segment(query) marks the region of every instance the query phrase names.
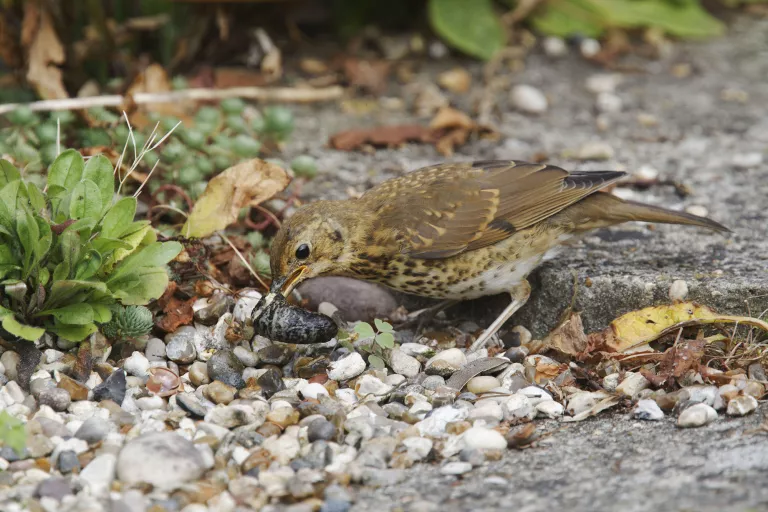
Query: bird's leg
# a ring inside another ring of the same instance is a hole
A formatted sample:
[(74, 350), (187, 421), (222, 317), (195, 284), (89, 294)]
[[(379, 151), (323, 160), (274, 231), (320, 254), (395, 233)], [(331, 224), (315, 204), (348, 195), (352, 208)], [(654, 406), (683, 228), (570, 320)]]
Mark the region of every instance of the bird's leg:
[(444, 300), (435, 305), (423, 310), (410, 319), (395, 326), (398, 329), (404, 329), (416, 326), (418, 332), (439, 313), (444, 310), (460, 302), (456, 300)]
[(471, 353), (481, 349), (495, 333), (503, 326), (506, 321), (526, 303), (530, 296), (531, 292), (530, 285), (527, 280), (523, 280), (517, 287), (510, 292), (512, 300), (510, 304), (505, 309), (483, 333), (479, 337), (471, 346), (467, 352)]

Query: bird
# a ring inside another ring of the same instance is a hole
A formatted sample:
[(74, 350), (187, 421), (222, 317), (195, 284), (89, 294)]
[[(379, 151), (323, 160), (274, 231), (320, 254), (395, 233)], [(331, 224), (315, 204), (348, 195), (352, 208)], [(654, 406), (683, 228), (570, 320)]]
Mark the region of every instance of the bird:
[(287, 296), (301, 282), (319, 276), (343, 276), (379, 283), (400, 292), (443, 300), (438, 307), (490, 295), (509, 293), (510, 304), (475, 340), (468, 352), (481, 349), (516, 311), (524, 305), (532, 293), (527, 276), (543, 262), (556, 257), (566, 244), (596, 229), (633, 221), (689, 225), (727, 233), (727, 227), (708, 218), (620, 198), (603, 190), (628, 174), (621, 171), (569, 171), (554, 165), (505, 160), (438, 163), (383, 182), (356, 198), (310, 202), (296, 210), (281, 226), (270, 245), (270, 267), (273, 279), (269, 291)]

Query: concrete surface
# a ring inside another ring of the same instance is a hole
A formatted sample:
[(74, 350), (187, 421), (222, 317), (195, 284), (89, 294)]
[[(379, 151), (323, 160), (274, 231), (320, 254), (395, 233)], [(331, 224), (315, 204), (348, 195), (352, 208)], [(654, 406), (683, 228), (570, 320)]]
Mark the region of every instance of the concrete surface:
[[(705, 44), (678, 44), (668, 58), (651, 62), (632, 57), (623, 61), (644, 71), (627, 75), (615, 92), (624, 102), (622, 112), (605, 115), (610, 125), (604, 132), (597, 129), (594, 95), (585, 89), (585, 79), (601, 70), (577, 57), (553, 60), (537, 52), (528, 59), (526, 70), (509, 75), (510, 84), (524, 83), (538, 87), (550, 98), (550, 110), (538, 117), (514, 112), (505, 93), (498, 97), (497, 118), (502, 138), (498, 141), (476, 141), (459, 149), (455, 159), (529, 159), (543, 151), (550, 162), (572, 169), (638, 169), (645, 165), (659, 170), (661, 179), (678, 181), (692, 188), (689, 197), (679, 198), (670, 185), (633, 191), (633, 198), (674, 208), (704, 206), (711, 217), (729, 226), (734, 233), (724, 236), (681, 227), (627, 225), (596, 233), (535, 274), (533, 299), (512, 322), (526, 325), (539, 335), (546, 333), (570, 301), (575, 277), (577, 284), (576, 304), (589, 331), (600, 328), (622, 313), (665, 300), (673, 279), (686, 279), (693, 298), (724, 312), (760, 314), (768, 304), (768, 20), (737, 19), (726, 37)], [(684, 511), (768, 510), (768, 436), (743, 434), (761, 422), (765, 404), (754, 416), (745, 419), (721, 419), (715, 424), (698, 430), (678, 431), (670, 418), (659, 424), (641, 424), (615, 413), (567, 427), (552, 436), (550, 445), (510, 454), (458, 481), (422, 465), (410, 471), (406, 483), (361, 494), (354, 510), (459, 510)], [(378, 109), (357, 117), (341, 113), (338, 105), (304, 107), (299, 119), (313, 118), (303, 123), (288, 149), (290, 154), (310, 153), (318, 158), (323, 174), (306, 189), (309, 197), (346, 197), (347, 186), (361, 191), (386, 178), (443, 160), (431, 146), (415, 145), (368, 154), (331, 151), (324, 147), (330, 135), (342, 129), (414, 121), (410, 110), (394, 112)], [(614, 150), (614, 158), (604, 162), (582, 162), (564, 157), (563, 152), (591, 141), (607, 142)], [(423, 68), (417, 80), (434, 81), (435, 73), (459, 64), (469, 68), (478, 83), (482, 67), (468, 61), (439, 61)], [(499, 300), (477, 301), (470, 310), (476, 319), (485, 321), (500, 309)], [(671, 68), (680, 63), (689, 63), (694, 71), (688, 78), (675, 78)], [(756, 152), (764, 157), (761, 164), (740, 168), (739, 161)], [(467, 110), (476, 95), (450, 96), (454, 104)], [(655, 115), (659, 125), (646, 128), (638, 122), (638, 114)], [(743, 101), (726, 101), (737, 90)], [(411, 502), (431, 500), (438, 508)], [(492, 483), (484, 480), (492, 475), (502, 478)], [(401, 95), (394, 84), (388, 93)]]

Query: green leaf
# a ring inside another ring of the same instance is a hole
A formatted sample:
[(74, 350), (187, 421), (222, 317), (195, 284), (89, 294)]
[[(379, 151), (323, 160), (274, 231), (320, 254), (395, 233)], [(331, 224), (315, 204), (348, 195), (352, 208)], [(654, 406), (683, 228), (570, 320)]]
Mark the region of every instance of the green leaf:
[(607, 25), (623, 27), (631, 27), (652, 26), (657, 27), (673, 35), (681, 37), (701, 38), (721, 35), (724, 31), (724, 24), (705, 11), (698, 0), (681, 0), (672, 2), (667, 0), (589, 0), (597, 9), (601, 9), (604, 14)]
[(18, 180), (9, 183), (0, 190), (0, 199), (4, 204), (5, 207), (8, 212), (16, 212), (17, 208), (17, 200), (20, 186), (23, 184)]
[(38, 187), (34, 183), (30, 182), (27, 185), (27, 189), (30, 205), (35, 213), (39, 213), (46, 209), (46, 201), (44, 196)]
[(84, 179), (75, 186), (72, 195), (69, 214), (72, 219), (81, 219), (85, 218), (98, 219), (101, 214), (102, 204), (101, 193), (97, 185), (91, 180)]
[(51, 310), (45, 310), (38, 313), (34, 316), (44, 316), (51, 315), (62, 324), (83, 325), (93, 323), (94, 319), (94, 313), (92, 307), (88, 304), (81, 303), (79, 304), (72, 304)]
[(392, 333), (388, 332), (385, 332), (377, 334), (375, 339), (376, 343), (381, 347), (386, 349), (390, 349), (394, 347), (394, 337)]
[(99, 323), (104, 323), (109, 322), (112, 318), (112, 311), (110, 307), (104, 304), (95, 303), (90, 305), (93, 308), (94, 322)]
[(358, 334), (360, 338), (370, 338), (375, 336), (374, 330), (371, 325), (365, 322), (358, 322), (354, 327), (354, 331)]
[(53, 277), (53, 281), (63, 281), (69, 278), (70, 268), (68, 261), (62, 261), (54, 268)]
[(112, 255), (106, 260), (103, 267), (104, 271), (109, 272), (113, 269), (115, 265), (131, 254), (139, 247), (143, 244), (148, 244), (150, 239), (156, 240), (156, 235), (154, 229), (148, 224), (145, 225), (127, 235), (125, 234), (121, 235), (121, 240), (129, 244), (130, 247), (126, 249), (116, 249)]
[(92, 323), (91, 324), (79, 325), (56, 324), (49, 327), (49, 330), (53, 332), (63, 339), (74, 342), (78, 342), (83, 340), (98, 330), (98, 327)]
[(137, 206), (137, 201), (135, 197), (130, 196), (119, 199), (108, 211), (102, 220), (101, 237), (116, 239), (121, 237), (131, 225), (134, 218)]
[(378, 356), (372, 354), (368, 356), (368, 361), (371, 367), (375, 368), (376, 369), (382, 369), (386, 368), (386, 365), (383, 359)]
[(21, 175), (17, 168), (7, 160), (3, 159), (0, 159), (0, 188), (6, 185), (11, 182), (21, 179)]
[(142, 305), (160, 297), (164, 293), (169, 281), (168, 275), (165, 269), (160, 267), (142, 267), (128, 274), (124, 275), (119, 279), (109, 282), (108, 286), (115, 298), (116, 298), (125, 305)]
[(458, 49), (472, 56), (487, 60), (491, 59), (505, 44), (505, 34), (499, 18), (494, 11), (492, 0), (429, 0), (428, 9), (430, 23), (436, 32), (448, 43)]
[(542, 33), (564, 37), (579, 35), (585, 37), (598, 37), (603, 33), (605, 28), (601, 18), (603, 17), (600, 11), (588, 0), (568, 0), (559, 2), (547, 2), (539, 14), (535, 14), (531, 20), (534, 27)]
[[(74, 231), (65, 231), (58, 237), (58, 244), (61, 250), (62, 261), (65, 263), (69, 273), (73, 270), (80, 259), (81, 250), (80, 237), (78, 233)], [(68, 279), (69, 275), (66, 276)]]
[(16, 320), (13, 315), (6, 315), (2, 321), (2, 327), (11, 334), (13, 335), (29, 341), (36, 341), (45, 333), (45, 329), (22, 324)]
[(23, 456), (26, 446), (26, 431), (24, 423), (20, 420), (12, 416), (5, 410), (0, 413), (0, 439), (5, 447), (7, 446), (14, 450), (19, 457)]
[(5, 245), (0, 245), (0, 265), (18, 265), (19, 263), (17, 257), (18, 255), (13, 252), (9, 246)]
[(103, 155), (98, 155), (89, 159), (85, 166), (82, 178), (89, 180), (95, 183), (100, 191), (101, 203), (105, 207), (111, 204), (114, 194), (114, 177), (112, 163)]
[(0, 320), (9, 315), (13, 315), (13, 313), (11, 310), (4, 307), (0, 306)]
[(64, 306), (68, 304), (74, 304), (84, 302), (102, 301), (110, 297), (109, 290), (103, 282), (92, 281), (64, 280), (55, 280), (52, 285), (51, 289), (43, 309), (56, 309)]
[(25, 210), (17, 210), (16, 231), (24, 251), (23, 260), (23, 264), (26, 274), (34, 259), (40, 238), (39, 228), (37, 223), (31, 213)]
[(118, 278), (142, 267), (162, 267), (172, 260), (181, 252), (182, 248), (181, 244), (177, 242), (155, 242), (134, 253), (127, 257), (117, 268), (112, 274), (108, 282)]
[(132, 249), (132, 245), (122, 240), (112, 239), (99, 237), (92, 241), (92, 245), (104, 258), (110, 253), (118, 249)]
[(374, 319), (374, 321), (376, 328), (379, 332), (391, 332), (393, 331), (393, 327), (392, 325), (388, 323), (378, 319)]
[(68, 226), (64, 229), (63, 233), (70, 232), (75, 232), (79, 233), (85, 231), (90, 231), (94, 228), (96, 224), (96, 220), (92, 218), (84, 218), (74, 222)]
[(49, 188), (53, 185), (66, 188), (68, 190), (72, 190), (77, 183), (80, 182), (85, 165), (82, 155), (74, 149), (68, 149), (60, 154), (54, 161), (49, 168), (47, 181)]
[(94, 250), (90, 250), (77, 265), (75, 271), (75, 280), (87, 280), (96, 274), (101, 266), (102, 262), (102, 257), (98, 251)]

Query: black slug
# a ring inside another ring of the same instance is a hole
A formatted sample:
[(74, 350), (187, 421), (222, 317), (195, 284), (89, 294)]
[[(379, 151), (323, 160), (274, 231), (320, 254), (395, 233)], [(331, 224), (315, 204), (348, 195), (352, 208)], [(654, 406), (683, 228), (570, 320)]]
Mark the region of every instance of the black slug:
[(253, 325), (256, 333), (275, 341), (294, 344), (311, 344), (327, 342), (337, 334), (338, 326), (330, 317), (288, 304), (282, 295), (274, 293), (268, 293), (258, 302), (252, 314)]

